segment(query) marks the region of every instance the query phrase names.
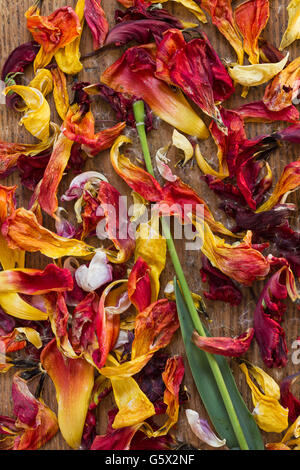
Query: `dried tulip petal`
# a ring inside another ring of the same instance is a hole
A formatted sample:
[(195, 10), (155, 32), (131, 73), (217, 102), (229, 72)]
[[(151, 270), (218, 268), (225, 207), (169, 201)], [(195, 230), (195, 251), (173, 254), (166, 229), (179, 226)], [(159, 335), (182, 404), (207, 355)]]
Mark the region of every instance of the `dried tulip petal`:
[(249, 328), (246, 332), (237, 337), (233, 338), (219, 337), (203, 337), (199, 335), (195, 330), (193, 334), (192, 340), (197, 347), (202, 350), (214, 354), (218, 354), (223, 356), (234, 357), (238, 357), (246, 353), (250, 346), (254, 335), (254, 328)]
[(78, 0), (75, 9), (75, 14), (77, 15), (80, 22), (81, 29), (80, 33), (72, 42), (68, 44), (64, 47), (59, 49), (55, 54), (55, 59), (60, 69), (63, 73), (71, 75), (75, 75), (79, 73), (83, 68), (83, 67), (80, 61), (80, 52), (79, 48), (84, 24), (84, 14), (85, 0)]
[(299, 372), (283, 379), (280, 384), (280, 401), (282, 406), (289, 409), (289, 419), (293, 424), (300, 415), (300, 400), (294, 396), (291, 390), (292, 385), (299, 379)]
[[(262, 391), (257, 387), (251, 379), (249, 373), (249, 371), (252, 376), (256, 371), (261, 372), (258, 367), (249, 366), (249, 370), (244, 363), (239, 366), (245, 375), (247, 383), (251, 390), (252, 394), (252, 400), (255, 407), (252, 414), (259, 427), (266, 432), (275, 432), (279, 433), (285, 430), (288, 425), (288, 409), (283, 408), (276, 397), (263, 387), (261, 381), (259, 384), (262, 389)], [(278, 384), (270, 378), (273, 382), (274, 388)], [(257, 379), (257, 374), (253, 377)]]
[(207, 421), (200, 418), (199, 414), (195, 411), (188, 408), (185, 412), (189, 424), (193, 432), (199, 439), (207, 444), (212, 447), (223, 447), (226, 443), (226, 439), (222, 440), (217, 437), (211, 429)]
[(101, 0), (85, 0), (85, 6), (84, 13), (87, 24), (92, 32), (93, 38), (93, 45), (95, 50), (96, 50), (103, 46), (108, 32), (109, 28), (108, 22), (104, 11), (101, 5)]
[(297, 98), (298, 93), (299, 89), (300, 69), (300, 58), (297, 58), (286, 66), (267, 86), (264, 94), (263, 101), (269, 110), (276, 112), (278, 112), (292, 105), (294, 98)]
[(70, 359), (65, 357), (58, 349), (56, 345), (56, 341), (54, 338), (43, 350), (41, 356), (41, 362), (43, 367), (52, 380), (56, 390), (56, 395), (58, 406), (58, 421), (60, 430), (65, 440), (72, 448), (77, 449), (80, 445), (91, 393), (94, 385), (94, 367), (83, 359)]
[(53, 82), (54, 88), (53, 95), (57, 112), (63, 121), (65, 119), (67, 112), (69, 108), (69, 94), (68, 96), (66, 77), (65, 75), (59, 67), (51, 67), (51, 71)]
[(147, 103), (155, 114), (168, 123), (184, 133), (204, 139), (208, 137), (208, 133), (205, 125), (203, 122), (192, 109), (180, 91), (174, 92), (167, 84), (155, 77), (156, 67), (156, 53), (152, 44), (143, 46), (133, 47), (127, 50), (120, 59), (107, 69), (101, 76), (101, 82), (118, 92), (126, 93), (140, 97)]
[(42, 142), (49, 140), (50, 110), (49, 105), (41, 92), (37, 89), (20, 85), (14, 85), (9, 87), (5, 88), (4, 93), (15, 92), (23, 99), (27, 107), (28, 111), (27, 110), (19, 123), (21, 125), (23, 124), (28, 131)]
[(64, 47), (69, 44), (80, 35), (81, 29), (79, 18), (72, 8), (67, 6), (58, 9), (47, 17), (43, 16), (40, 16), (40, 11), (37, 5), (34, 5), (29, 8), (25, 14), (27, 21), (27, 27), (36, 42), (38, 42), (41, 46), (40, 50), (35, 60), (34, 65), (35, 71), (48, 65), (54, 55), (59, 49)]
[(247, 122), (275, 122), (279, 121), (292, 122), (297, 122), (299, 119), (299, 113), (296, 107), (292, 105), (280, 111), (276, 112), (269, 110), (263, 101), (258, 101), (249, 103), (233, 110), (237, 113)]
[(145, 261), (139, 256), (130, 273), (128, 280), (128, 295), (130, 300), (134, 305), (139, 313), (151, 304), (151, 282), (149, 273), (151, 269)]
[(269, 19), (269, 0), (248, 0), (237, 7), (234, 11), (234, 17), (239, 30), (244, 39), (244, 51), (248, 54), (250, 64), (259, 64), (259, 51), (258, 40)]
[(2, 233), (11, 249), (22, 249), (26, 251), (33, 252), (39, 251), (50, 258), (56, 259), (65, 256), (88, 256), (93, 254), (96, 249), (76, 239), (68, 239), (57, 235), (39, 224), (35, 215), (31, 212), (23, 208), (19, 208), (6, 220), (2, 227)]
[(287, 29), (286, 29), (282, 38), (280, 46), (280, 50), (284, 49), (290, 45), (295, 41), (300, 38), (299, 32), (300, 16), (300, 5), (299, 0), (291, 0), (287, 8), (288, 15), (289, 19)]

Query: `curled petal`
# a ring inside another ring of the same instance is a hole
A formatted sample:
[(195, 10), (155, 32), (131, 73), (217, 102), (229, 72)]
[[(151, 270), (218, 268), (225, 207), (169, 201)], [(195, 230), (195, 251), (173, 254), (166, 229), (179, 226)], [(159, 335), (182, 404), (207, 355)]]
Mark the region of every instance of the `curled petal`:
[(119, 192), (112, 186), (109, 183), (102, 181), (99, 186), (98, 199), (100, 201), (104, 214), (106, 222), (106, 230), (109, 235), (109, 237), (113, 242), (117, 250), (117, 253), (107, 249), (107, 254), (109, 261), (119, 264), (128, 261), (134, 253), (135, 245), (134, 237), (132, 236), (130, 222), (127, 211), (126, 205)]
[(258, 40), (269, 19), (269, 0), (258, 0), (250, 1), (248, 0), (237, 7), (234, 12), (234, 17), (237, 25), (244, 39), (244, 51), (248, 54), (250, 64), (259, 64), (259, 51)]
[(205, 124), (192, 109), (180, 91), (176, 92), (171, 89), (167, 84), (155, 77), (156, 67), (154, 45), (145, 45), (147, 46), (133, 47), (125, 52), (122, 57), (106, 70), (101, 77), (101, 82), (118, 92), (126, 93), (140, 97), (148, 104), (155, 114), (165, 121), (179, 130), (188, 134), (202, 138), (208, 138), (208, 133)]
[(85, 185), (89, 183), (99, 185), (100, 181), (104, 181), (108, 182), (107, 178), (101, 173), (94, 171), (88, 171), (82, 173), (78, 175), (72, 180), (68, 189), (61, 199), (64, 201), (71, 201), (77, 199), (81, 197), (83, 193)]
[(38, 90), (34, 88), (20, 85), (14, 85), (4, 89), (5, 94), (12, 92), (17, 93), (24, 101), (28, 110), (21, 119), (19, 123), (21, 125), (23, 124), (28, 131), (35, 137), (44, 142), (48, 140), (49, 136), (50, 114), (50, 107), (42, 93)]
[(257, 250), (251, 245), (252, 233), (249, 231), (242, 242), (231, 245), (227, 244), (224, 240), (213, 234), (207, 224), (204, 221), (204, 230), (201, 224), (196, 223), (196, 228), (202, 240), (203, 244), (201, 249), (203, 253), (210, 261), (214, 267), (216, 267), (230, 278), (244, 285), (251, 285), (255, 279), (264, 279), (270, 271), (270, 265), (267, 259)]
[(226, 440), (221, 440), (214, 434), (206, 420), (200, 418), (199, 414), (195, 411), (188, 408), (185, 412), (189, 424), (193, 432), (199, 439), (212, 447), (222, 447), (226, 444)]
[(284, 49), (294, 42), (296, 40), (300, 38), (299, 32), (300, 16), (300, 5), (298, 0), (291, 0), (287, 8), (288, 15), (289, 19), (287, 29), (286, 29), (282, 38), (280, 46), (280, 50)]
[(160, 289), (160, 276), (166, 265), (166, 239), (159, 234), (158, 218), (153, 217), (149, 222), (140, 224), (137, 234), (135, 253), (135, 260), (139, 260), (140, 256), (150, 269), (149, 273), (151, 285), (151, 303), (156, 301), (158, 297)]
[(0, 141), (0, 155), (1, 159), (0, 170), (0, 174), (2, 177), (5, 173), (13, 168), (18, 164), (19, 160), (23, 156), (36, 156), (45, 151), (47, 151), (52, 147), (59, 132), (59, 128), (55, 123), (51, 123), (52, 132), (49, 139), (44, 142), (40, 142), (35, 144), (11, 143)]
[(267, 282), (261, 294), (254, 313), (254, 321), (255, 337), (258, 343), (263, 361), (269, 367), (282, 367), (286, 365), (287, 359), (287, 347), (285, 337), (285, 333), (281, 325), (286, 308), (282, 301), (289, 296), (293, 302), (300, 296), (297, 291), (294, 276), (289, 266), (283, 266), (280, 270), (275, 273)]
[(254, 335), (254, 328), (249, 328), (246, 332), (239, 336), (235, 338), (215, 337), (201, 337), (195, 330), (193, 334), (192, 340), (196, 346), (200, 349), (213, 354), (219, 354), (224, 356), (233, 357), (238, 357), (246, 353), (250, 346)]
[(92, 33), (93, 37), (93, 45), (95, 50), (103, 46), (108, 32), (109, 28), (108, 22), (104, 11), (101, 5), (101, 0), (85, 0), (85, 6), (84, 13), (86, 21)]
[(194, 154), (194, 150), (192, 145), (189, 140), (175, 129), (174, 129), (172, 137), (172, 145), (181, 150), (184, 152), (184, 160), (182, 164), (183, 166), (192, 158)]
[(85, 0), (78, 0), (75, 8), (75, 12), (78, 17), (80, 24), (81, 29), (80, 33), (72, 42), (68, 44), (64, 47), (57, 50), (55, 54), (55, 59), (57, 63), (59, 68), (62, 72), (66, 74), (73, 75), (77, 74), (81, 71), (83, 67), (80, 61), (80, 52), (79, 48), (83, 29), (84, 21), (84, 14)]
[(83, 359), (70, 359), (65, 357), (58, 349), (56, 345), (56, 341), (54, 338), (43, 350), (41, 356), (41, 361), (42, 365), (52, 380), (55, 387), (58, 406), (58, 421), (60, 430), (65, 440), (72, 448), (77, 449), (80, 445), (91, 394), (94, 383), (94, 367)]
[[(14, 412), (17, 418), (15, 422), (15, 433), (14, 431), (12, 450), (35, 450), (40, 448), (47, 442), (57, 433), (58, 429), (57, 419), (54, 413), (45, 405), (41, 399), (36, 399), (29, 390), (26, 381), (15, 374), (12, 389), (12, 396), (14, 404)], [(0, 447), (1, 449), (1, 440)]]
[(17, 292), (30, 295), (40, 295), (49, 292), (53, 290), (63, 292), (61, 291), (72, 290), (73, 286), (72, 276), (68, 270), (59, 268), (53, 264), (49, 264), (44, 270), (30, 269), (20, 269), (8, 270), (0, 272), (0, 293), (10, 292), (12, 293)]
[(282, 71), (286, 65), (288, 60), (289, 54), (287, 54), (280, 62), (276, 63), (257, 64), (251, 65), (231, 65), (228, 67), (228, 71), (231, 78), (236, 82), (244, 86), (248, 87), (257, 86), (263, 84), (267, 82)]
[[(51, 73), (48, 69), (39, 69), (36, 74), (34, 78), (31, 81), (28, 86), (32, 88), (34, 88), (40, 91), (43, 95), (45, 97), (52, 92), (53, 88), (53, 81)], [(24, 110), (20, 108), (19, 108), (19, 110)]]
[(2, 227), (2, 233), (11, 249), (20, 249), (31, 252), (39, 251), (50, 258), (56, 259), (65, 256), (88, 256), (94, 253), (94, 248), (78, 240), (61, 237), (46, 229), (38, 223), (36, 216), (30, 211), (23, 208), (18, 208), (6, 221)]
[(69, 140), (81, 144), (83, 149), (88, 155), (93, 156), (97, 155), (98, 153), (111, 147), (116, 139), (125, 128), (126, 123), (122, 122), (109, 129), (105, 129), (95, 134), (95, 126), (93, 114), (90, 110), (82, 116), (78, 105), (74, 104), (69, 110), (63, 125), (63, 133)]
[(120, 147), (124, 144), (129, 144), (133, 142), (130, 139), (124, 136), (120, 136), (116, 141), (113, 146), (110, 153), (111, 162), (114, 169), (119, 176), (126, 181), (127, 184), (137, 193), (141, 195), (147, 200), (155, 202), (160, 200), (162, 196), (162, 190), (159, 184), (153, 176), (141, 168), (133, 164), (129, 159), (119, 152)]
[(47, 17), (41, 15), (38, 7), (34, 5), (29, 8), (25, 14), (27, 21), (27, 27), (36, 42), (38, 42), (41, 46), (40, 50), (35, 60), (34, 65), (35, 70), (42, 68), (49, 64), (52, 58), (57, 51), (69, 44), (80, 35), (81, 29), (79, 18), (71, 7), (63, 7), (58, 9)]
[[(266, 389), (262, 388), (262, 392), (249, 377), (256, 371), (260, 372), (258, 366), (254, 369), (251, 365), (248, 370), (247, 366), (244, 363), (239, 366), (245, 375), (247, 383), (251, 390), (252, 394), (252, 400), (255, 407), (252, 414), (259, 427), (266, 432), (275, 432), (279, 433), (285, 430), (288, 426), (288, 409), (282, 407), (279, 402), (278, 399), (273, 396), (268, 394)], [(257, 374), (255, 374), (253, 378), (258, 379)], [(262, 381), (258, 384), (262, 387)]]
[(102, 285), (106, 284), (112, 280), (112, 267), (108, 263), (107, 257), (105, 253), (101, 251), (96, 252), (93, 258), (88, 267), (85, 265), (80, 266), (75, 273), (76, 282), (84, 291), (89, 292), (94, 291), (101, 287)]
[(134, 305), (139, 312), (143, 311), (146, 308), (151, 304), (151, 284), (149, 272), (150, 272), (150, 268), (146, 262), (139, 256), (130, 273), (128, 280), (128, 295), (130, 300)]
[(54, 88), (53, 95), (57, 112), (63, 121), (65, 119), (69, 106), (69, 97), (67, 87), (66, 77), (62, 70), (58, 67), (51, 67), (51, 71), (53, 82)]
[[(194, 14), (199, 21), (203, 23), (207, 23), (207, 21), (206, 17), (204, 13), (196, 2), (197, 1), (191, 0), (170, 0), (182, 5), (183, 6), (189, 11)], [(151, 0), (152, 3), (164, 3), (168, 1), (169, 0)], [(125, 0), (126, 2), (129, 0)]]
[(166, 156), (170, 146), (171, 145), (167, 145), (167, 146), (160, 148), (157, 152), (155, 157), (157, 168), (161, 176), (166, 180), (171, 182), (176, 181), (177, 177), (176, 175), (173, 175), (172, 171), (168, 165), (169, 161), (169, 160)]
[(292, 385), (299, 379), (299, 373), (297, 373), (287, 377), (281, 381), (280, 386), (280, 401), (283, 406), (289, 409), (289, 419), (293, 424), (300, 415), (300, 400), (294, 396), (291, 390)]
[(91, 446), (91, 450), (129, 450), (133, 438), (137, 431), (142, 425), (142, 422), (134, 426), (126, 427), (115, 430), (102, 436), (96, 436)]
[(2, 308), (7, 314), (12, 316), (23, 320), (36, 321), (42, 321), (48, 319), (48, 314), (45, 312), (35, 307), (24, 300), (16, 293), (4, 293), (0, 295), (0, 304)]
[(261, 206), (259, 208), (256, 213), (264, 212), (271, 209), (279, 203), (284, 203), (288, 195), (293, 191), (297, 190), (300, 185), (300, 161), (296, 161), (291, 163), (285, 167), (281, 176), (272, 194), (268, 200)]

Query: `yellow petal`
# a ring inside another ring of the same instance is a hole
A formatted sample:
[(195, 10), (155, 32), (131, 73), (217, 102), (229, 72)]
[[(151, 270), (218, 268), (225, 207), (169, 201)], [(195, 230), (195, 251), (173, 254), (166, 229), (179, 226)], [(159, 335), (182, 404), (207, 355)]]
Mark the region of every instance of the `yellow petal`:
[(48, 103), (41, 92), (35, 88), (19, 85), (13, 85), (5, 89), (4, 93), (14, 92), (21, 96), (25, 103), (28, 109), (18, 124), (22, 125), (23, 124), (28, 131), (35, 137), (44, 143), (49, 138), (50, 112), (50, 108)]
[(48, 314), (32, 306), (26, 302), (16, 293), (6, 293), (4, 294), (0, 294), (0, 304), (3, 310), (8, 314), (17, 318), (25, 320), (34, 321), (40, 321), (47, 320)]
[(155, 415), (155, 409), (153, 405), (147, 397), (142, 391), (135, 380), (131, 377), (127, 378), (121, 378), (115, 377), (111, 379), (115, 401), (119, 410), (112, 425), (113, 429), (118, 429), (123, 427), (132, 426), (141, 423), (148, 418)]
[(34, 345), (37, 349), (40, 349), (42, 346), (42, 341), (40, 335), (35, 329), (27, 327), (19, 327), (15, 329), (19, 332), (19, 333), (24, 334), (28, 342), (29, 342)]
[(288, 60), (289, 53), (286, 57), (279, 62), (275, 63), (271, 63), (248, 65), (244, 65), (246, 66), (235, 64), (228, 66), (228, 72), (231, 78), (236, 82), (246, 87), (257, 86), (265, 83), (272, 79), (276, 75), (284, 68)]
[(207, 162), (203, 156), (200, 150), (199, 145), (197, 145), (195, 151), (195, 157), (198, 165), (201, 171), (206, 175), (208, 174), (216, 177), (220, 179), (223, 179), (229, 176), (228, 166), (227, 165), (226, 160), (223, 160), (223, 154), (222, 152), (218, 152), (219, 164), (219, 171), (214, 170)]
[[(289, 411), (288, 408), (283, 408), (279, 402), (279, 400), (262, 392), (253, 382), (250, 377), (248, 369), (245, 363), (244, 363), (239, 366), (245, 375), (247, 383), (252, 393), (252, 400), (255, 407), (252, 414), (259, 427), (266, 432), (275, 432), (279, 433), (285, 430), (288, 426), (288, 415)], [(263, 381), (261, 383), (267, 384), (266, 390), (269, 390), (270, 383), (272, 383), (272, 380), (266, 380), (265, 373), (262, 377), (261, 370), (257, 370), (251, 366), (249, 369), (252, 375), (254, 375)]]
[(194, 150), (192, 145), (188, 139), (182, 134), (175, 129), (174, 130), (172, 137), (172, 145), (181, 150), (184, 152), (185, 158), (183, 164), (183, 166), (192, 158), (194, 154)]
[(289, 19), (287, 28), (282, 38), (281, 44), (279, 49), (282, 50), (287, 47), (291, 44), (296, 40), (300, 38), (300, 0), (291, 0), (287, 8), (288, 14)]
[[(204, 13), (194, 0), (170, 0), (180, 4), (186, 8), (197, 17), (198, 20), (203, 23), (207, 23), (207, 21), (206, 17)], [(151, 0), (153, 4), (154, 3), (165, 3), (169, 0)]]
[(135, 262), (140, 256), (147, 263), (150, 268), (151, 292), (152, 292), (151, 301), (153, 302), (157, 300), (160, 289), (160, 284), (159, 279), (161, 274), (165, 267), (166, 261), (166, 239), (159, 234), (158, 218), (154, 215), (149, 222), (140, 224), (137, 234), (135, 253)]
[(52, 92), (53, 88), (53, 83), (52, 76), (50, 70), (46, 69), (39, 69), (32, 81), (30, 82), (28, 86), (37, 89), (45, 96)]

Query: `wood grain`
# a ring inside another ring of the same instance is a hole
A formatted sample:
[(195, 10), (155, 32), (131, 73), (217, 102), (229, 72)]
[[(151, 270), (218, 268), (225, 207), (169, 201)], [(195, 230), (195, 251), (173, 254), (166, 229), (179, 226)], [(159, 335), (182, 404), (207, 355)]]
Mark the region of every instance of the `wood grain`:
[[(255, 305), (264, 283), (256, 283), (252, 292), (248, 289), (244, 289), (244, 301), (239, 307), (231, 307), (224, 303), (207, 301), (207, 307), (210, 319), (209, 325), (212, 335), (238, 335), (252, 324)], [(24, 13), (31, 4), (31, 0), (0, 0), (0, 28), (1, 68), (8, 54), (20, 44), (30, 40), (30, 34), (26, 29)], [(183, 354), (187, 366), (184, 381), (190, 396), (189, 401), (181, 410), (178, 424), (174, 430), (178, 439), (200, 448), (205, 448), (190, 431), (184, 413), (184, 408), (191, 408), (197, 410), (203, 418), (206, 414), (196, 390), (185, 356), (179, 332), (169, 348), (170, 353)], [(183, 168), (175, 168), (176, 172), (183, 180), (191, 185), (208, 203), (216, 217), (230, 226), (231, 221), (226, 221), (222, 212), (218, 208), (219, 201), (200, 179), (201, 173), (194, 159)], [(98, 82), (101, 73), (121, 55), (123, 49), (108, 48), (97, 56), (84, 61), (84, 70), (77, 78), (81, 81)], [(286, 7), (290, 0), (271, 0), (270, 5), (271, 13), (269, 23), (264, 33), (266, 39), (278, 46), (287, 23)], [(24, 128), (18, 126), (19, 115), (0, 105), (0, 140), (15, 142), (31, 142), (30, 137)], [(177, 247), (191, 289), (201, 295), (206, 286), (201, 283), (199, 272), (201, 267), (200, 252), (185, 251), (184, 241), (177, 241)], [(110, 164), (108, 152), (104, 152), (93, 159), (87, 159), (85, 170), (94, 169), (104, 173), (112, 185), (116, 186), (123, 195), (130, 195), (128, 187), (114, 172)], [(299, 158), (299, 145), (285, 145), (271, 155), (270, 163), (274, 174), (275, 182), (286, 164)], [(289, 349), (300, 332), (299, 310), (289, 301), (283, 325), (285, 330)], [(221, 58), (235, 60), (234, 51), (215, 28), (209, 23), (202, 26)], [(12, 372), (0, 377), (0, 414), (12, 416), (11, 390)], [(152, 132), (149, 140), (152, 155), (170, 140), (172, 128), (158, 119), (158, 129)], [(17, 192), (18, 204), (27, 207), (31, 195), (29, 191), (20, 185), (17, 173), (0, 182), (8, 185), (19, 184)], [(239, 388), (250, 409), (253, 408), (249, 391), (236, 363), (232, 360), (231, 365)], [(110, 396), (102, 403), (98, 412), (98, 433), (105, 432), (107, 420), (107, 411), (113, 407), (113, 401)], [(115, 120), (114, 115), (106, 104), (98, 100), (95, 104), (93, 110), (97, 120)], [(254, 137), (284, 126), (257, 124), (247, 124), (246, 129), (249, 137)], [(44, 1), (42, 12), (45, 16), (65, 4), (75, 7), (76, 2), (71, 0)], [(49, 378), (45, 386), (44, 398), (46, 402), (54, 411), (57, 409), (54, 388)], [(216, 147), (210, 139), (200, 144), (202, 153), (212, 162), (216, 162)], [(267, 371), (278, 381), (290, 374), (297, 372), (298, 367), (289, 360), (288, 366), (282, 370)], [(175, 15), (186, 20), (194, 21), (194, 17), (182, 7), (170, 2), (166, 7)], [(112, 26), (115, 9), (120, 6), (116, 0), (103, 0), (102, 4)], [(42, 256), (35, 254), (26, 257), (26, 267), (40, 267), (47, 265), (47, 260)], [(92, 42), (90, 32), (85, 28), (81, 44), (81, 51), (83, 55), (92, 51)], [(45, 449), (69, 449), (59, 432), (47, 445)], [(260, 358), (257, 345), (253, 344), (245, 358), (264, 368)], [(264, 86), (249, 90), (247, 103), (263, 97)], [(162, 276), (162, 289), (174, 274), (170, 259)], [(238, 86), (235, 95), (224, 105), (228, 108), (235, 107), (243, 102), (239, 95), (241, 90)], [(64, 176), (58, 192), (62, 195), (74, 175), (70, 172)], [(299, 55), (300, 42), (296, 42), (288, 48), (291, 61)], [(138, 156), (141, 152), (136, 137), (129, 131), (134, 138), (134, 155)], [(279, 441), (280, 435), (269, 435), (264, 435), (266, 442)], [(52, 111), (52, 120), (61, 123), (51, 101)], [(171, 156), (173, 169), (180, 156), (174, 152)], [(297, 202), (297, 193), (289, 197), (290, 202)], [(25, 76), (27, 83), (32, 77), (32, 69)], [(68, 83), (70, 89), (75, 78), (69, 76)], [(48, 227), (53, 228), (52, 220), (45, 218)], [(298, 211), (294, 218), (294, 225), (298, 226)], [(242, 2), (232, 2), (236, 5)]]

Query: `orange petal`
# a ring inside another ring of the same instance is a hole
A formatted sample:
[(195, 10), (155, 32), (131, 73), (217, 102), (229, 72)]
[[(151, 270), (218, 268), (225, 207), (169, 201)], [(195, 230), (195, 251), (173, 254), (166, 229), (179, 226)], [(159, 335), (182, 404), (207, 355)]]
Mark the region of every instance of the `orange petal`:
[(94, 367), (82, 359), (72, 359), (66, 358), (58, 349), (54, 338), (43, 350), (41, 356), (41, 362), (43, 367), (53, 381), (56, 391), (56, 395), (58, 406), (58, 419), (59, 427), (63, 436), (66, 441), (72, 448), (77, 449), (80, 447), (82, 435), (89, 404), (90, 398), (94, 383)]

